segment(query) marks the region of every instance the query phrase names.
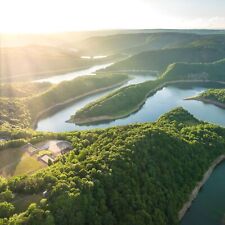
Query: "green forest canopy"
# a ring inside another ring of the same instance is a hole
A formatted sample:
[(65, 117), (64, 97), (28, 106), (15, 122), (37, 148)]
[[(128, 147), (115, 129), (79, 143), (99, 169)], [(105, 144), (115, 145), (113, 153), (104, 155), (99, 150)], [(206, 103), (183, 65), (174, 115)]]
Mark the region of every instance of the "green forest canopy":
[[(200, 122), (182, 108), (178, 108), (161, 117), (157, 122), (153, 123), (138, 124), (93, 131), (75, 132), (62, 133), (60, 137), (72, 142), (74, 150), (62, 157), (59, 162), (30, 176), (15, 177), (8, 180), (0, 179), (0, 196), (3, 202), (0, 206), (0, 217), (5, 217), (0, 224), (19, 224), (38, 225), (42, 224), (99, 225), (108, 224), (147, 225), (174, 225), (178, 224), (177, 214), (195, 186), (212, 162), (225, 151), (225, 129), (211, 124)], [(41, 201), (31, 205), (25, 212), (14, 215), (13, 194), (20, 195), (41, 194), (47, 190), (47, 194)]]

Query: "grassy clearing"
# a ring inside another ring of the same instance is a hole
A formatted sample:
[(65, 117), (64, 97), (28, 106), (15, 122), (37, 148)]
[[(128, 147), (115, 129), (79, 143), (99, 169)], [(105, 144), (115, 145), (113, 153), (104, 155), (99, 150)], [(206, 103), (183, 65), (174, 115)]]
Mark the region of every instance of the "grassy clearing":
[(44, 167), (46, 166), (40, 162), (34, 157), (31, 156), (21, 148), (12, 148), (10, 149), (6, 149), (2, 151), (0, 151), (0, 175), (7, 177), (18, 175), (27, 174), (35, 171)]

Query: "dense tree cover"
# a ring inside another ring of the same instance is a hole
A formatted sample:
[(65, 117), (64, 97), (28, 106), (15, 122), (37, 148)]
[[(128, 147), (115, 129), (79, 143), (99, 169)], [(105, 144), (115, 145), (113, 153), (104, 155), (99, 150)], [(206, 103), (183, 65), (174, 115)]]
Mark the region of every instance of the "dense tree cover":
[(115, 75), (109, 74), (102, 74), (100, 75), (79, 77), (74, 79), (71, 81), (66, 81), (62, 82), (45, 92), (41, 94), (28, 99), (27, 104), (31, 114), (34, 119), (39, 112), (48, 108), (72, 99), (77, 98), (77, 99), (88, 94), (89, 93), (97, 91), (103, 88), (110, 88), (110, 87), (121, 83), (128, 79), (128, 75), (124, 74), (119, 74)]
[[(24, 213), (18, 214), (2, 219), (0, 224), (47, 224), (94, 225), (107, 224), (164, 225), (168, 224), (173, 225), (178, 224), (177, 213), (187, 199), (191, 191), (215, 158), (224, 153), (225, 149), (225, 129), (217, 126), (197, 121), (194, 117), (179, 107), (178, 109), (166, 114), (154, 123), (139, 124), (86, 132), (73, 132), (61, 134), (73, 143), (74, 150), (62, 157), (60, 161), (41, 171), (31, 176), (15, 177), (7, 181), (3, 179), (0, 180), (0, 193), (10, 190), (14, 195), (21, 193), (25, 194), (38, 193), (47, 190), (47, 196), (40, 203), (32, 204)], [(4, 200), (12, 205), (14, 201)]]
[(144, 103), (145, 99), (149, 93), (150, 90), (154, 90), (161, 82), (157, 80), (155, 81), (150, 81), (143, 83), (128, 86), (111, 93), (110, 94), (91, 103), (85, 106), (81, 109), (77, 111), (75, 115), (71, 117), (70, 121), (72, 122), (84, 124), (86, 123), (88, 124), (92, 122), (96, 122), (98, 120), (109, 120), (122, 117), (127, 115), (134, 111), (139, 109), (140, 105)]
[(18, 126), (22, 128), (27, 127), (30, 125), (31, 121), (30, 114), (28, 109), (26, 105), (23, 100), (18, 99), (6, 98), (0, 98), (0, 126), (1, 126), (9, 124), (12, 126)]
[(170, 64), (178, 62), (193, 63), (203, 63), (212, 62), (221, 59), (225, 57), (225, 48), (217, 47), (216, 48), (212, 47), (208, 47), (202, 46), (204, 47), (183, 47), (167, 49), (161, 49), (159, 50), (142, 52), (129, 58), (114, 64), (106, 69), (107, 71), (129, 70), (150, 70), (157, 71), (160, 73), (164, 71), (167, 67)]
[(135, 111), (139, 109), (140, 107), (145, 101), (147, 97), (155, 93), (155, 91), (162, 87), (171, 83), (177, 83), (186, 81), (191, 84), (195, 84), (195, 81), (201, 81), (204, 85), (204, 81), (212, 81), (207, 84), (214, 88), (215, 82), (213, 81), (221, 81), (224, 86), (225, 77), (224, 73), (225, 69), (225, 59), (211, 63), (198, 63), (200, 64), (177, 63), (169, 65), (165, 71), (157, 80), (153, 81), (149, 81), (135, 85), (129, 86), (118, 90), (85, 106), (76, 113), (75, 116), (72, 116), (71, 121), (82, 124), (86, 124), (104, 120), (112, 120), (116, 118), (120, 118), (126, 116)]
[(225, 59), (224, 59), (211, 63), (175, 63), (168, 66), (165, 72), (161, 75), (162, 77), (165, 81), (184, 80), (204, 80), (221, 81), (225, 81), (225, 77), (224, 73), (225, 67)]
[[(21, 98), (12, 98), (12, 95), (18, 95), (17, 91), (7, 95), (11, 97), (6, 98), (0, 97), (0, 125), (6, 127), (11, 127), (9, 126), (24, 128), (30, 127), (38, 114), (42, 111), (57, 104), (60, 104), (72, 99), (80, 98), (83, 96), (96, 91), (99, 91), (103, 88), (110, 88), (111, 86), (118, 85), (128, 79), (128, 75), (124, 74), (100, 74), (102, 75), (79, 77), (71, 81), (66, 81), (56, 85), (52, 85), (45, 91), (40, 92), (42, 93), (31, 94), (27, 97)], [(23, 91), (23, 87), (24, 83), (22, 85), (21, 83), (17, 84), (13, 83), (14, 84), (3, 84), (2, 87), (9, 87), (8, 92), (12, 86), (13, 90), (18, 88), (21, 95)], [(42, 88), (49, 86), (49, 84), (33, 84), (32, 86), (41, 91)], [(24, 92), (27, 96), (32, 91), (32, 87), (28, 88), (24, 88)]]
[(225, 104), (225, 89), (208, 89), (208, 90), (202, 93), (198, 96), (197, 95), (197, 99), (199, 96), (201, 100), (201, 98), (212, 100), (220, 103)]

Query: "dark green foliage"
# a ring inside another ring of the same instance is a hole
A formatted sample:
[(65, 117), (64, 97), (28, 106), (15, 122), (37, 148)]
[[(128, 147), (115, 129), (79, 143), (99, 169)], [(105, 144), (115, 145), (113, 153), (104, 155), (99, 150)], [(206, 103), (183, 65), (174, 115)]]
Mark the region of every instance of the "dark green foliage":
[(20, 224), (42, 224), (50, 224), (91, 225), (115, 224), (122, 225), (126, 224), (141, 225), (178, 225), (177, 213), (187, 199), (191, 191), (215, 158), (224, 153), (225, 149), (225, 129), (217, 126), (199, 122), (183, 109), (178, 108), (160, 118), (160, 120), (152, 124), (139, 124), (94, 131), (90, 132), (72, 132), (63, 134), (67, 140), (72, 142), (75, 150), (64, 156), (55, 164), (31, 176), (12, 178), (5, 184), (3, 190), (9, 189), (16, 193), (40, 193), (47, 190), (48, 194), (47, 201), (31, 206), (25, 213), (9, 218), (9, 225), (11, 221), (16, 222), (20, 220)]
[(225, 104), (225, 89), (210, 89), (206, 91), (199, 95), (201, 96), (198, 97), (211, 100), (224, 104)]
[(3, 201), (4, 202), (0, 202), (0, 218), (6, 218), (12, 215), (14, 210), (14, 206), (10, 203)]
[(75, 116), (71, 118), (72, 121), (79, 122), (83, 119), (94, 117), (108, 116), (112, 116), (112, 118), (121, 117), (130, 113), (130, 112), (138, 109), (139, 105), (143, 104), (143, 99), (144, 101), (149, 92), (149, 90), (154, 90), (159, 84), (159, 80), (155, 81), (150, 81), (143, 83), (126, 87), (114, 92), (87, 105), (77, 112)]
[(161, 75), (162, 79), (166, 81), (183, 80), (202, 80), (221, 81), (225, 81), (225, 77), (224, 73), (225, 67), (225, 59), (210, 63), (195, 63), (197, 64), (191, 63), (192, 64), (186, 63), (176, 63), (169, 66), (168, 67), (165, 72)]
[(31, 120), (29, 113), (29, 111), (23, 100), (19, 100), (7, 98), (0, 98), (0, 126), (3, 126), (4, 123), (9, 124), (15, 127), (18, 126), (22, 128), (24, 128), (30, 126)]
[[(75, 100), (83, 97), (88, 94), (96, 91), (100, 91), (100, 89), (109, 88), (114, 85), (118, 85), (128, 79), (128, 75), (124, 74), (109, 75), (103, 74), (102, 75), (79, 77), (71, 81), (63, 82), (57, 85), (53, 85), (44, 92), (35, 95), (30, 97), (18, 99), (19, 98), (14, 98), (8, 93), (9, 98), (0, 98), (0, 122), (1, 128), (5, 128), (10, 129), (10, 127), (19, 128), (26, 128), (31, 127), (32, 123), (36, 118), (40, 112), (52, 107), (55, 109), (54, 106), (58, 105), (59, 108), (63, 106), (59, 105), (73, 99)], [(23, 84), (10, 84), (15, 88)], [(46, 86), (44, 85), (38, 88), (43, 88)], [(39, 85), (36, 85), (37, 90)]]
[(105, 97), (98, 100), (84, 107), (77, 112), (75, 116), (72, 117), (72, 121), (80, 123), (88, 123), (92, 122), (92, 117), (94, 122), (99, 118), (99, 122), (103, 116), (103, 120), (112, 120), (116, 118), (124, 117), (135, 111), (139, 109), (141, 105), (145, 102), (146, 98), (147, 97), (155, 93), (155, 91), (170, 83), (179, 84), (179, 82), (194, 84), (196, 82), (204, 84), (205, 80), (213, 88), (214, 81), (225, 85), (225, 77), (224, 73), (225, 69), (225, 60), (221, 60), (213, 63), (203, 63), (195, 64), (181, 63), (177, 63), (169, 65), (165, 72), (155, 81), (148, 81), (144, 83), (139, 84), (126, 87), (119, 90), (110, 94)]
[(91, 76), (79, 77), (71, 81), (66, 81), (59, 84), (50, 89), (46, 92), (32, 98), (28, 100), (28, 107), (33, 118), (35, 118), (39, 112), (48, 108), (64, 102), (76, 97), (78, 98), (91, 92), (99, 90), (97, 89), (106, 88), (115, 85), (124, 81), (128, 79), (128, 75), (107, 75), (103, 74), (101, 75)]

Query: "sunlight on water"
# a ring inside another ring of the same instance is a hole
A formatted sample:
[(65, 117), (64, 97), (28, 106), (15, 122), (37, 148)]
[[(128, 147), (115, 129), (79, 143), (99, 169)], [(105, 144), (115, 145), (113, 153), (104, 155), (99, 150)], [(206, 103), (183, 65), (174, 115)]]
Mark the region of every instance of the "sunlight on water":
[(94, 75), (94, 74), (97, 70), (104, 69), (112, 65), (114, 63), (108, 63), (106, 64), (98, 65), (91, 67), (88, 69), (77, 71), (69, 73), (62, 75), (58, 75), (46, 78), (47, 79), (41, 79), (33, 81), (36, 82), (48, 82), (56, 84), (61, 82), (64, 81), (68, 81), (73, 79), (77, 77), (89, 75)]
[[(176, 107), (181, 106), (192, 114), (197, 118), (201, 120), (213, 123), (220, 125), (225, 126), (225, 110), (219, 108), (213, 105), (203, 103), (198, 101), (190, 100), (183, 100), (185, 98), (196, 95), (207, 89), (206, 88), (198, 87), (187, 89), (183, 89), (171, 86), (164, 88), (160, 90), (152, 96), (148, 98), (146, 102), (141, 109), (137, 112), (125, 118), (113, 121), (106, 123), (95, 125), (81, 126), (74, 124), (64, 122), (69, 119), (71, 115), (72, 115), (87, 104), (109, 93), (109, 91), (91, 96), (73, 104), (67, 107), (48, 117), (43, 119), (38, 122), (37, 130), (60, 131), (83, 130), (97, 128), (103, 128), (115, 126), (120, 125), (125, 125), (133, 123), (144, 122), (151, 122), (157, 120), (160, 116)], [(134, 83), (144, 82), (146, 76), (141, 77), (137, 76), (134, 80), (130, 81), (127, 85)]]

